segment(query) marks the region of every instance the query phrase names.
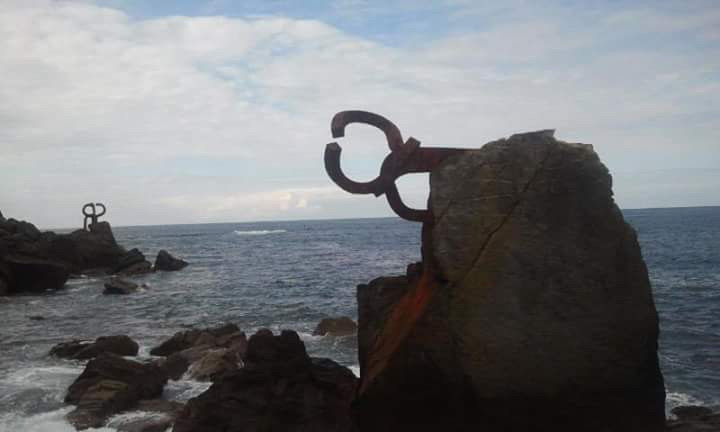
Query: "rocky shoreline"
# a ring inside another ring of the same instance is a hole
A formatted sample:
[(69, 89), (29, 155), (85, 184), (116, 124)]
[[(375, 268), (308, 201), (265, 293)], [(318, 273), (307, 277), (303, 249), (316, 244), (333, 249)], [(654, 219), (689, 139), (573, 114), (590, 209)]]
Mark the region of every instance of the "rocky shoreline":
[[(406, 275), (379, 277), (357, 287), (358, 323), (344, 317), (322, 321), (313, 333), (327, 338), (357, 333), (360, 377), (331, 359), (310, 357), (296, 331), (260, 329), (250, 336), (233, 323), (178, 332), (150, 350), (151, 360), (137, 361), (138, 344), (126, 335), (110, 335), (87, 341), (67, 341), (52, 348), (51, 355), (74, 361), (88, 361), (83, 372), (69, 388), (64, 402), (77, 407), (66, 417), (78, 430), (102, 426), (116, 414), (137, 411), (155, 412), (119, 430), (145, 432), (172, 428), (176, 432), (205, 431), (329, 431), (434, 430), (641, 432), (719, 430), (720, 415), (698, 407), (681, 407), (666, 418), (664, 381), (658, 359), (658, 319), (647, 271), (634, 230), (627, 224), (613, 199), (610, 174), (590, 145), (563, 143), (544, 131), (516, 135), (449, 158), (430, 174), (431, 192), (428, 206), (437, 217), (423, 228), (423, 262), (409, 265)], [(116, 244), (109, 224), (102, 221), (70, 234), (41, 233), (30, 223), (1, 219), (0, 230), (0, 294), (38, 293), (62, 287), (70, 274), (97, 272), (107, 276), (106, 294), (131, 294), (143, 287), (120, 277), (146, 274), (156, 270), (177, 270), (187, 265), (161, 250), (153, 266), (137, 248), (128, 251)], [(212, 385), (182, 406), (161, 397), (167, 382), (185, 377)]]
[[(122, 432), (147, 432), (164, 431), (172, 427), (173, 432), (242, 430), (251, 431), (367, 431), (355, 405), (360, 380), (348, 369), (329, 359), (309, 357), (296, 331), (286, 330), (277, 335), (266, 329), (259, 330), (248, 338), (235, 324), (224, 324), (215, 327), (178, 332), (150, 350), (154, 358), (142, 361), (129, 359), (138, 355), (138, 345), (126, 335), (100, 337), (94, 341), (71, 341), (54, 346), (48, 355), (71, 360), (88, 360), (84, 370), (68, 389), (65, 401), (76, 408), (67, 415), (67, 420), (78, 430), (106, 426), (113, 415), (135, 413), (131, 420), (111, 423)], [(720, 427), (720, 414), (699, 406), (682, 406), (674, 408), (664, 430), (678, 432), (713, 431)], [(184, 378), (213, 383), (208, 389), (185, 404), (162, 397), (164, 386), (171, 380)], [(466, 430), (465, 425), (456, 425), (455, 430)]]
[(154, 264), (150, 263), (137, 248), (128, 250), (117, 244), (108, 221), (89, 224), (88, 230), (80, 229), (67, 234), (59, 234), (49, 231), (42, 232), (29, 222), (16, 220), (12, 218), (6, 219), (0, 214), (0, 296), (24, 294), (38, 294), (46, 291), (62, 289), (70, 277), (84, 274), (95, 275), (135, 276), (158, 271), (175, 271), (184, 268), (189, 263), (174, 257), (164, 250), (159, 251)]

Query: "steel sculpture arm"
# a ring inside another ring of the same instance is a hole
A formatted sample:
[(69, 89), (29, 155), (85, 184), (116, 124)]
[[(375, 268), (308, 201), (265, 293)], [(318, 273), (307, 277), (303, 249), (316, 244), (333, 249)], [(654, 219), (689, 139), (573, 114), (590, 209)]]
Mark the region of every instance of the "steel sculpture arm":
[(364, 111), (341, 111), (333, 117), (331, 124), (331, 130), (333, 138), (344, 137), (346, 126), (353, 123), (361, 123), (373, 126), (381, 130), (385, 134), (390, 152), (383, 161), (378, 177), (368, 182), (357, 182), (350, 179), (342, 172), (340, 161), (342, 149), (336, 141), (326, 145), (324, 156), (325, 168), (330, 178), (345, 191), (355, 194), (373, 194), (377, 196), (385, 194), (390, 206), (397, 215), (408, 220), (422, 222), (432, 222), (433, 216), (430, 210), (413, 209), (405, 205), (400, 196), (395, 182), (400, 176), (411, 173), (429, 172), (450, 156), (464, 151), (464, 149), (431, 147), (421, 148), (419, 141), (411, 137), (403, 142), (402, 136), (396, 125), (389, 120), (377, 114)]

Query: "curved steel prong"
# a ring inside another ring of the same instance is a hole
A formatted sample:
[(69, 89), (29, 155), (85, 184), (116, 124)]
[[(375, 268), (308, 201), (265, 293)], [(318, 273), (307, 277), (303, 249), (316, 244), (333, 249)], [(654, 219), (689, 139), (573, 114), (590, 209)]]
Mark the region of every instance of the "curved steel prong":
[(102, 209), (101, 213), (96, 214), (97, 219), (98, 218), (106, 213), (106, 207), (101, 203), (96, 203), (94, 204), (98, 207), (101, 207)]
[(388, 203), (394, 212), (403, 219), (419, 222), (431, 222), (433, 217), (430, 210), (419, 210), (411, 208), (405, 205), (400, 197), (397, 187), (394, 183), (390, 183), (385, 191)]
[(378, 197), (383, 194), (383, 186), (380, 177), (368, 182), (356, 182), (346, 177), (342, 171), (340, 164), (340, 157), (342, 149), (335, 141), (326, 145), (324, 156), (324, 162), (326, 170), (329, 176), (339, 187), (348, 192), (356, 194), (367, 194), (371, 193)]
[(345, 127), (352, 123), (361, 123), (373, 126), (383, 131), (386, 137), (390, 150), (393, 151), (400, 149), (403, 145), (402, 134), (396, 125), (384, 117), (374, 113), (358, 110), (339, 111), (333, 118), (331, 124), (331, 130), (333, 138), (345, 137)]
[[(90, 217), (94, 215), (96, 211), (95, 208), (95, 204), (93, 203), (88, 203), (83, 206), (82, 211), (83, 215), (86, 216)], [(92, 213), (89, 213), (85, 210), (88, 208), (92, 208)]]

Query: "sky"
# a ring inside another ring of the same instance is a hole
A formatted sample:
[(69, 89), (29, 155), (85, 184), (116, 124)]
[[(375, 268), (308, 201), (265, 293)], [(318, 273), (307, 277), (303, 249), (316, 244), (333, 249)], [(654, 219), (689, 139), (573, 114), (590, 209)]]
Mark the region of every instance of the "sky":
[[(0, 0), (0, 210), (5, 216), (28, 220), (42, 227), (81, 227), (81, 206), (87, 202), (104, 202), (108, 210), (105, 219), (116, 225), (226, 222), (392, 216), (384, 197), (349, 195), (330, 182), (322, 163), (323, 146), (332, 140), (329, 121), (338, 110), (359, 109), (376, 112), (394, 121), (406, 137), (413, 136), (426, 146), (473, 147), (519, 132), (553, 128), (560, 140), (592, 144), (613, 176), (615, 198), (621, 208), (720, 205), (720, 4), (716, 1), (619, 1), (331, 0), (168, 1), (114, 0), (82, 1)], [(353, 179), (374, 179), (388, 150), (382, 134), (367, 126), (351, 126), (342, 140), (344, 169)], [(398, 184), (405, 203), (423, 208), (428, 195), (427, 174), (401, 177)]]

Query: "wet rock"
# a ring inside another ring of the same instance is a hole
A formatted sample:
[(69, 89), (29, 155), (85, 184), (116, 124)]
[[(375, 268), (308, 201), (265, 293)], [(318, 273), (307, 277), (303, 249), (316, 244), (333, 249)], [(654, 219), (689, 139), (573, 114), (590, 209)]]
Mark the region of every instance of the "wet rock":
[(237, 370), (242, 363), (240, 355), (236, 352), (230, 349), (224, 348), (206, 351), (202, 357), (191, 364), (188, 369), (188, 374), (190, 378), (200, 381), (213, 381), (221, 375), (227, 372)]
[(139, 401), (135, 408), (136, 411), (141, 411), (157, 413), (161, 413), (169, 416), (174, 418), (180, 413), (184, 407), (183, 403), (176, 401), (161, 399), (148, 399)]
[(165, 250), (160, 250), (156, 258), (154, 266), (154, 270), (171, 271), (176, 271), (181, 269), (187, 266), (189, 264), (185, 261), (174, 257)]
[(128, 420), (122, 422), (116, 426), (117, 432), (165, 432), (173, 423), (174, 420), (164, 415), (150, 415), (145, 417)]
[(342, 316), (344, 317), (322, 319), (313, 332), (313, 335), (317, 335), (322, 336), (326, 335), (335, 336), (344, 336), (354, 334), (357, 330), (357, 325), (350, 317)]
[(708, 416), (712, 414), (712, 409), (702, 406), (679, 406), (672, 409), (671, 412), (674, 415), (680, 420), (685, 420), (703, 417)]
[(144, 255), (136, 248), (134, 248), (121, 257), (116, 265), (113, 269), (112, 272), (116, 274), (131, 275), (136, 275), (148, 273), (152, 271), (151, 263), (146, 260)]
[(40, 293), (48, 289), (58, 289), (63, 287), (65, 281), (70, 273), (79, 273), (95, 268), (112, 268), (126, 251), (118, 246), (107, 223), (98, 223), (91, 231), (79, 230), (69, 234), (57, 234), (50, 232), (41, 232), (29, 222), (8, 219), (0, 223), (0, 276), (3, 280), (5, 294), (30, 293)]
[(561, 143), (545, 132), (516, 135), (449, 158), (430, 174), (430, 207), (437, 218), (427, 243), (422, 274), (393, 279), (383, 278), (358, 288), (359, 328), (359, 353), (362, 379), (357, 407), (364, 426), (390, 427), (465, 428), (493, 431), (545, 429), (569, 431), (658, 431), (664, 427), (664, 387), (657, 356), (658, 321), (646, 268), (634, 231), (624, 220), (612, 197), (610, 174), (589, 145)]
[(176, 421), (173, 432), (205, 431), (210, 432), (233, 430), (252, 431), (353, 431), (350, 413), (350, 406), (355, 390), (356, 379), (350, 370), (330, 360), (308, 358), (304, 345), (295, 332), (283, 331), (279, 336), (259, 331), (248, 340), (247, 362), (244, 368), (225, 374), (201, 395), (190, 400)]
[[(716, 432), (720, 431), (720, 413), (714, 412), (704, 407), (689, 406), (687, 407), (678, 407), (672, 410), (678, 419), (668, 421), (665, 430), (671, 432)], [(674, 412), (678, 409), (678, 413)]]
[(108, 280), (104, 285), (104, 289), (103, 294), (110, 295), (125, 295), (133, 293), (138, 290), (138, 285), (134, 283), (118, 277), (113, 277)]
[[(150, 354), (157, 356), (166, 356), (186, 349), (198, 344), (198, 340), (205, 332), (213, 339), (240, 332), (240, 329), (234, 324), (224, 324), (216, 327), (204, 329), (193, 329), (176, 333), (169, 339), (165, 341), (158, 346), (151, 349)], [(202, 344), (209, 344), (207, 338)]]
[(0, 274), (0, 297), (9, 295), (9, 285), (8, 283), (2, 274)]
[(11, 277), (7, 281), (7, 290), (9, 294), (22, 293), (40, 293), (50, 290), (62, 289), (70, 274), (67, 267), (59, 263), (37, 258), (13, 256), (6, 256), (0, 259), (3, 261), (8, 273)]
[[(222, 334), (216, 338), (204, 330), (197, 339), (192, 347), (172, 354), (158, 364), (167, 371), (169, 377), (174, 380), (180, 379), (187, 370), (191, 369), (190, 375), (195, 379), (202, 380), (209, 380), (227, 370), (235, 370), (241, 365), (247, 349), (247, 340), (245, 334), (240, 331), (228, 334)], [(212, 329), (218, 331), (224, 327)], [(225, 330), (233, 327), (224, 326)]]
[(76, 409), (67, 415), (67, 419), (79, 430), (91, 427), (101, 427), (109, 416), (135, 407), (140, 400), (158, 397), (162, 392), (167, 379), (161, 368), (153, 364), (145, 364), (128, 360), (113, 354), (103, 353), (89, 361), (84, 371), (69, 388), (65, 399), (66, 403), (77, 405)]
[(98, 268), (110, 270), (116, 266), (121, 258), (126, 252), (123, 248), (118, 245), (114, 237), (110, 224), (106, 222), (97, 222), (89, 226), (89, 231), (83, 230), (78, 230), (66, 235), (58, 235), (51, 241), (49, 254), (56, 259), (63, 259), (68, 261), (72, 264), (71, 268), (73, 272), (80, 273), (86, 270)]
[(139, 349), (138, 344), (129, 337), (124, 335), (98, 337), (94, 342), (83, 340), (75, 340), (58, 344), (51, 348), (50, 355), (62, 358), (81, 360), (89, 359), (96, 357), (102, 353), (109, 353), (121, 356), (137, 356)]

